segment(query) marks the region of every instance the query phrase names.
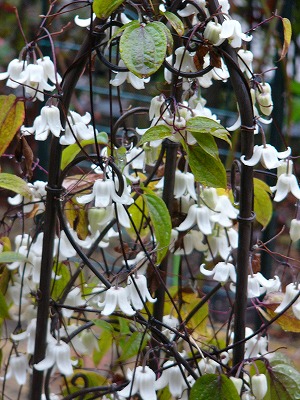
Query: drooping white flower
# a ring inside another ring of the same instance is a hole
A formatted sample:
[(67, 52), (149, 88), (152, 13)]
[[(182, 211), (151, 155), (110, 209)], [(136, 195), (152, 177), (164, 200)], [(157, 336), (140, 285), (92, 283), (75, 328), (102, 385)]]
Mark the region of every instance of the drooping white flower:
[(37, 117), (35, 119), (32, 127), (28, 127), (22, 126), (20, 131), (25, 135), (34, 134), (36, 140), (42, 141), (46, 140), (50, 132), (55, 136), (59, 137), (60, 133), (65, 130), (64, 129), (61, 124), (60, 116), (60, 112), (57, 106), (44, 106), (41, 110), (41, 114)]
[[(187, 17), (194, 14), (198, 13), (198, 11), (196, 7), (194, 7), (191, 3), (187, 3), (183, 9), (178, 11), (178, 15), (179, 15), (182, 17)], [(205, 8), (205, 0), (196, 0), (195, 3), (204, 10)]]
[(253, 60), (254, 57), (252, 52), (250, 50), (242, 49), (241, 49), (237, 51), (238, 57), (238, 63), (241, 70), (241, 71), (245, 73), (249, 80), (250, 79), (252, 78), (253, 68), (252, 64)]
[(257, 400), (263, 400), (268, 390), (268, 385), (267, 378), (265, 374), (256, 374), (258, 375), (253, 375), (251, 378), (251, 388), (252, 392)]
[(242, 40), (247, 41), (247, 42), (252, 40), (252, 36), (250, 34), (249, 36), (243, 33), (241, 25), (239, 21), (231, 19), (227, 19), (222, 23), (222, 27), (220, 35), (220, 39), (218, 43), (216, 43), (217, 46), (221, 44), (225, 39), (228, 39), (232, 47), (236, 48), (240, 48), (242, 44)]
[(257, 87), (256, 92), (256, 97), (257, 103), (259, 106), (260, 110), (263, 114), (268, 116), (272, 113), (273, 109), (273, 104), (271, 92), (271, 86), (267, 83), (265, 82), (263, 83)]
[(229, 199), (226, 195), (220, 195), (222, 196), (218, 196), (218, 199), (214, 209), (215, 214), (211, 215), (210, 219), (213, 223), (217, 223), (222, 226), (226, 228), (230, 228), (233, 224), (233, 219), (236, 219), (239, 212), (232, 204)]
[(231, 376), (231, 377), (228, 378), (231, 380), (235, 387), (237, 391), (239, 396), (240, 396), (242, 388), (244, 383), (243, 384), (243, 379), (241, 378), (239, 378)]
[(75, 143), (77, 138), (78, 141), (93, 139), (97, 134), (97, 130), (94, 132), (93, 126), (89, 124), (91, 120), (91, 116), (88, 112), (82, 116), (74, 111), (70, 111), (70, 116), (68, 116), (68, 122), (66, 125), (65, 134), (60, 137), (60, 144), (65, 145), (69, 145)]
[(136, 274), (138, 275), (133, 275), (128, 277), (127, 284), (128, 293), (130, 302), (136, 310), (141, 310), (144, 308), (144, 304), (147, 300), (148, 301), (152, 303), (156, 302), (157, 299), (152, 297), (148, 289), (147, 284), (147, 280), (145, 276), (140, 274)]
[[(126, 81), (132, 85), (135, 89), (140, 90), (145, 88), (145, 83), (148, 83), (150, 80), (150, 78), (140, 78), (135, 75), (130, 71), (121, 71), (116, 73), (116, 75), (114, 79), (110, 80), (110, 84), (114, 86), (119, 86), (122, 84)], [(121, 59), (118, 64), (119, 67), (125, 67), (125, 63)]]
[(277, 174), (278, 178), (276, 186), (270, 187), (270, 188), (273, 193), (276, 192), (274, 199), (274, 201), (279, 202), (283, 200), (290, 192), (299, 200), (300, 198), (300, 190), (298, 182), (296, 176), (292, 172), (293, 168), (293, 164), (291, 160), (286, 161), (282, 161), (278, 167)]
[(289, 232), (292, 242), (295, 242), (299, 240), (300, 238), (300, 220), (296, 219), (292, 219), (290, 224), (290, 228)]
[[(76, 15), (74, 19), (75, 24), (80, 27), (89, 27), (91, 23), (91, 18), (80, 18), (79, 15)], [(96, 14), (94, 13), (93, 12), (92, 19), (93, 21), (96, 18)]]
[(243, 163), (248, 166), (253, 166), (260, 162), (266, 169), (270, 169), (277, 168), (280, 164), (279, 159), (284, 159), (290, 156), (291, 152), (291, 148), (289, 147), (283, 152), (278, 152), (275, 147), (269, 144), (263, 145), (255, 145), (253, 150), (253, 154), (251, 158), (246, 160), (243, 154), (240, 159)]
[(28, 360), (26, 355), (24, 354), (18, 353), (20, 354), (14, 354), (10, 356), (9, 363), (5, 377), (0, 377), (0, 380), (8, 380), (12, 378), (14, 378), (19, 386), (24, 385), (25, 385), (27, 380), (27, 374), (29, 370)]
[(86, 195), (78, 196), (77, 199), (78, 203), (82, 204), (86, 204), (94, 200), (96, 208), (106, 207), (112, 204), (112, 201), (122, 204), (128, 205), (132, 204), (134, 200), (130, 196), (128, 192), (126, 182), (124, 188), (123, 192), (121, 196), (118, 195), (116, 191), (115, 182), (111, 179), (101, 180), (103, 179), (97, 179), (93, 185), (92, 193)]
[(122, 396), (127, 398), (135, 394), (139, 394), (142, 400), (157, 400), (157, 397), (155, 389), (155, 381), (156, 377), (154, 372), (147, 366), (143, 367), (138, 365), (133, 372), (129, 368), (127, 371), (127, 379), (130, 381), (126, 387), (120, 391), (116, 392), (120, 396)]
[[(11, 334), (11, 339), (16, 342), (27, 340), (27, 354), (34, 354), (35, 342), (36, 329), (37, 325), (37, 320), (36, 318), (32, 318), (25, 331), (22, 332), (17, 334)], [(50, 328), (51, 322), (49, 318), (48, 322), (47, 331), (47, 342), (51, 341), (52, 337), (50, 333)]]
[(164, 388), (164, 387), (168, 386), (171, 394), (174, 398), (182, 398), (183, 393), (188, 387), (183, 375), (184, 369), (179, 367), (178, 365), (174, 365), (174, 361), (169, 360), (164, 363), (163, 367), (169, 367), (164, 369), (161, 375), (155, 382), (155, 390), (159, 390)]
[(66, 342), (53, 340), (47, 344), (46, 354), (45, 358), (38, 363), (34, 364), (34, 368), (40, 371), (44, 371), (53, 367), (57, 368), (62, 375), (68, 376), (72, 375), (73, 371), (73, 367), (71, 358), (71, 354), (70, 347)]
[(211, 214), (211, 212), (207, 206), (201, 205), (200, 207), (196, 204), (195, 204), (190, 207), (186, 218), (176, 229), (179, 231), (183, 231), (188, 230), (194, 226), (197, 223), (199, 229), (203, 234), (208, 235), (212, 234), (212, 224), (210, 220)]
[(116, 309), (120, 309), (124, 314), (131, 316), (135, 314), (135, 310), (132, 307), (129, 300), (129, 295), (127, 287), (113, 286), (105, 292), (105, 298), (103, 302), (99, 302), (98, 305), (102, 309), (101, 314), (106, 316), (112, 314)]
[(280, 304), (274, 311), (274, 312), (279, 313), (281, 313), (288, 305), (294, 301), (292, 308), (293, 312), (296, 317), (296, 318), (300, 319), (300, 298), (296, 299), (299, 293), (300, 287), (299, 283), (298, 285), (292, 282), (286, 286), (285, 293), (281, 303)]
[(232, 250), (237, 248), (238, 244), (238, 232), (233, 228), (223, 228), (220, 226), (215, 229), (212, 234), (206, 237), (208, 244), (209, 251), (205, 255), (205, 260), (210, 261), (214, 258), (219, 255), (222, 259), (230, 261), (231, 259), (230, 252), (231, 254)]
[(171, 239), (169, 248), (171, 252), (175, 255), (189, 255), (195, 250), (202, 252), (206, 252), (208, 250), (208, 246), (204, 242), (204, 236), (202, 232), (195, 230), (191, 230), (185, 233), (179, 242), (178, 241), (179, 237), (179, 233), (176, 229), (172, 229), (171, 234)]
[(235, 267), (233, 264), (225, 262), (218, 262), (212, 270), (209, 270), (205, 269), (205, 264), (201, 264), (200, 267), (200, 271), (203, 275), (208, 276), (213, 276), (213, 279), (219, 282), (223, 283), (227, 282), (229, 278), (230, 278), (232, 282), (236, 282), (236, 274)]
[[(255, 274), (249, 274), (248, 276), (247, 297), (250, 298), (254, 298), (258, 297), (267, 292), (269, 293), (272, 292), (277, 291), (280, 289), (281, 283), (279, 277), (277, 276), (271, 279), (267, 279), (259, 272)], [(231, 283), (230, 288), (233, 292), (235, 292), (235, 285)]]
[(8, 65), (7, 71), (5, 72), (0, 73), (0, 80), (8, 79), (6, 83), (7, 86), (15, 89), (16, 88), (20, 85), (21, 74), (24, 69), (26, 68), (27, 64), (27, 62), (22, 60), (17, 59), (13, 59)]

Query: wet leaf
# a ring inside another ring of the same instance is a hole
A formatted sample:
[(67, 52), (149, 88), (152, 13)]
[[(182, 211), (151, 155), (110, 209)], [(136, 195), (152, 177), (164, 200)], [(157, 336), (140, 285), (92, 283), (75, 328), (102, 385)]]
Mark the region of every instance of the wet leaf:
[(174, 14), (171, 12), (167, 11), (165, 12), (161, 12), (162, 15), (164, 15), (173, 28), (180, 37), (184, 34), (184, 25), (181, 19), (177, 17), (178, 16)]
[(0, 156), (2, 155), (9, 145), (17, 132), (21, 126), (24, 120), (25, 113), (24, 108), (24, 104), (22, 101), (18, 101), (15, 95), (12, 94), (7, 96), (4, 95), (0, 96)]
[(120, 40), (120, 49), (121, 57), (127, 67), (132, 73), (140, 78), (144, 78), (149, 76), (156, 72), (162, 64), (166, 55), (167, 45), (167, 40), (164, 23), (156, 22), (151, 22), (147, 24), (137, 22), (126, 27)]

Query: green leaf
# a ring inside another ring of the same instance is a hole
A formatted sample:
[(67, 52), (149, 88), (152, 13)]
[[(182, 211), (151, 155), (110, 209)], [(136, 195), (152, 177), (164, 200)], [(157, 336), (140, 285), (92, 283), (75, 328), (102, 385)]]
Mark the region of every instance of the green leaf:
[(18, 101), (15, 95), (11, 94), (7, 96), (3, 95), (0, 96), (0, 156), (2, 155), (14, 137), (18, 130), (21, 126), (24, 120), (25, 114), (24, 108), (24, 104), (22, 101)]
[(125, 0), (94, 0), (93, 3), (93, 11), (96, 15), (97, 17), (101, 19), (105, 19), (109, 17), (124, 1)]
[(121, 335), (126, 335), (131, 333), (129, 332), (131, 332), (129, 327), (130, 321), (125, 318), (119, 317), (118, 318), (120, 330)]
[(269, 186), (264, 182), (259, 179), (254, 178), (254, 211), (256, 215), (256, 220), (265, 228), (268, 224), (272, 218), (273, 210), (272, 202), (270, 196), (271, 192)]
[(166, 25), (161, 23), (162, 22), (155, 21), (151, 22), (155, 25), (156, 24), (158, 24), (160, 28), (162, 28), (163, 29), (166, 36), (167, 44), (167, 51), (168, 55), (172, 54), (173, 50), (173, 43), (174, 45), (173, 37), (170, 31)]
[(288, 51), (289, 46), (291, 41), (292, 35), (292, 28), (291, 23), (288, 18), (282, 18), (283, 28), (284, 37), (284, 41), (282, 50), (281, 55), (279, 61), (281, 61), (286, 55)]
[(167, 39), (164, 24), (157, 22), (151, 22), (147, 24), (137, 22), (136, 24), (132, 24), (125, 29), (120, 41), (120, 49), (121, 57), (128, 69), (135, 75), (141, 78), (144, 78), (149, 76), (156, 72), (162, 64), (166, 55), (167, 45)]
[(300, 373), (294, 368), (290, 365), (285, 363), (283, 364), (275, 364), (269, 372), (270, 378), (270, 398), (273, 400), (300, 400)]
[(209, 186), (219, 188), (226, 188), (227, 184), (226, 171), (219, 157), (212, 156), (199, 146), (185, 146), (189, 163), (191, 170), (195, 177), (195, 180), (199, 182), (205, 186)]
[(0, 318), (10, 318), (8, 310), (8, 307), (4, 296), (0, 291)]
[(224, 375), (209, 374), (205, 374), (196, 380), (195, 384), (192, 386), (189, 398), (189, 400), (215, 400), (219, 399), (226, 400), (240, 400), (240, 397), (232, 381)]
[(212, 135), (206, 132), (198, 132), (194, 134), (193, 135), (199, 145), (204, 151), (213, 157), (217, 159), (219, 159), (219, 152), (218, 147), (216, 144), (215, 140)]
[[(88, 145), (91, 145), (95, 143), (95, 139), (89, 139), (87, 140), (83, 140), (80, 142), (80, 146), (76, 143), (70, 145), (63, 150), (62, 154), (61, 165), (61, 169), (63, 170), (80, 152), (82, 148)], [(102, 144), (107, 144), (108, 142), (108, 137), (106, 132), (101, 132), (97, 134), (97, 143)]]
[(11, 251), (7, 251), (0, 253), (0, 263), (5, 263), (22, 262), (28, 262), (28, 259), (24, 256), (21, 254)]
[(111, 324), (105, 321), (100, 319), (95, 319), (97, 320), (93, 320), (94, 324), (99, 327), (103, 329), (104, 330), (113, 332), (112, 331), (114, 330)]
[[(223, 126), (216, 121), (210, 118), (197, 116), (197, 117), (190, 118), (187, 122), (186, 129), (191, 132), (198, 142), (197, 134), (209, 133), (215, 137), (225, 141), (231, 146), (230, 134)], [(203, 138), (203, 135), (199, 136)]]
[(163, 125), (157, 125), (148, 129), (143, 135), (138, 145), (139, 146), (143, 145), (144, 143), (156, 140), (162, 140), (168, 137), (172, 134), (172, 130), (169, 126)]
[(144, 192), (143, 197), (146, 203), (149, 213), (150, 218), (153, 225), (154, 230), (157, 242), (157, 262), (158, 264), (162, 261), (168, 250), (171, 238), (171, 231), (172, 227), (170, 215), (166, 205), (163, 200), (153, 193), (150, 189), (144, 188)]
[(122, 340), (120, 340), (119, 344), (122, 350), (122, 353), (118, 360), (119, 361), (123, 361), (128, 360), (132, 357), (137, 355), (139, 351), (142, 351), (145, 347), (147, 343), (148, 339), (147, 335), (145, 335), (141, 332), (133, 332), (129, 338), (127, 337)]
[(184, 34), (184, 25), (181, 19), (177, 17), (178, 16), (168, 11), (164, 12), (161, 12), (162, 15), (164, 15), (171, 25), (176, 32), (180, 37)]
[(31, 198), (31, 192), (27, 185), (27, 184), (24, 180), (17, 176), (13, 174), (5, 173), (0, 173), (0, 188), (2, 188), (10, 190), (23, 196), (24, 197)]
[(99, 351), (94, 351), (93, 358), (93, 360), (96, 366), (98, 365), (107, 352), (111, 347), (113, 343), (114, 338), (114, 334), (113, 330), (106, 330), (104, 329), (101, 333), (100, 337), (99, 338)]

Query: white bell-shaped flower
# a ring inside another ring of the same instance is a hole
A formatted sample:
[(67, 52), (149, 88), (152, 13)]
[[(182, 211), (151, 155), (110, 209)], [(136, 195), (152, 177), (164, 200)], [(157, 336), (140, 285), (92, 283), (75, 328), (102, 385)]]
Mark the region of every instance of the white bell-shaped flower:
[(24, 69), (26, 68), (28, 62), (17, 59), (13, 59), (8, 65), (7, 71), (5, 72), (0, 73), (0, 80), (8, 79), (6, 83), (7, 86), (15, 89), (16, 88), (20, 85), (21, 74)]
[(211, 212), (208, 207), (201, 205), (200, 207), (196, 204), (195, 204), (190, 207), (186, 218), (176, 229), (179, 231), (185, 231), (190, 229), (197, 223), (199, 229), (204, 235), (208, 235), (212, 234), (212, 224), (210, 219), (211, 213)]
[(35, 139), (41, 141), (46, 140), (50, 132), (55, 136), (59, 137), (60, 133), (65, 130), (64, 129), (61, 124), (60, 116), (60, 112), (57, 106), (44, 106), (41, 110), (41, 114), (37, 117), (35, 119), (32, 127), (28, 127), (22, 126), (20, 131), (25, 135), (31, 134), (35, 134)]
[(18, 353), (20, 354), (14, 354), (10, 356), (8, 368), (4, 378), (0, 376), (0, 380), (8, 380), (12, 378), (16, 380), (17, 384), (21, 386), (26, 384), (27, 378), (27, 373), (29, 372), (29, 368), (27, 356), (24, 354)]
[(217, 46), (221, 44), (225, 39), (228, 39), (232, 47), (236, 48), (240, 48), (242, 44), (242, 40), (247, 41), (247, 42), (252, 40), (252, 36), (250, 34), (249, 36), (243, 33), (241, 25), (239, 21), (231, 19), (227, 19), (222, 23), (222, 27), (220, 35), (220, 39), (218, 43), (216, 43)]
[(275, 147), (269, 144), (263, 145), (255, 145), (253, 149), (253, 154), (251, 158), (246, 160), (244, 154), (240, 158), (244, 165), (250, 166), (254, 166), (259, 162), (267, 169), (272, 169), (277, 168), (280, 164), (279, 159), (284, 159), (290, 156), (291, 152), (291, 148), (289, 147), (284, 152), (278, 152)]
[(168, 386), (171, 394), (174, 398), (182, 398), (183, 391), (187, 389), (186, 381), (183, 375), (184, 370), (177, 365), (174, 365), (174, 361), (169, 360), (164, 363), (163, 367), (169, 367), (164, 369), (161, 375), (155, 382), (155, 390), (159, 390), (164, 388), (164, 387)]
[(129, 398), (135, 394), (139, 394), (142, 400), (157, 400), (157, 397), (155, 389), (155, 381), (156, 377), (154, 372), (147, 366), (143, 367), (143, 366), (136, 367), (134, 372), (129, 369), (127, 371), (127, 379), (130, 381), (126, 387), (120, 391), (117, 392), (118, 395), (124, 397)]
[(256, 374), (258, 375), (253, 375), (251, 378), (251, 388), (252, 392), (257, 400), (263, 400), (268, 390), (268, 385), (267, 378), (265, 374)]
[(200, 267), (200, 271), (203, 275), (208, 276), (213, 276), (213, 279), (219, 282), (223, 283), (227, 282), (229, 278), (230, 278), (232, 282), (236, 282), (236, 274), (235, 267), (233, 264), (226, 262), (218, 262), (212, 270), (209, 270), (205, 269), (205, 264), (201, 264)]
[(147, 284), (147, 280), (145, 276), (140, 274), (136, 274), (138, 275), (129, 276), (127, 282), (127, 286), (129, 297), (129, 299), (131, 303), (136, 310), (141, 310), (144, 308), (144, 304), (147, 300), (148, 301), (152, 303), (156, 302), (157, 299), (152, 297), (148, 289)]
[[(132, 85), (135, 89), (140, 90), (145, 88), (145, 83), (148, 83), (150, 80), (150, 78), (140, 78), (135, 75), (130, 71), (119, 71), (118, 73), (117, 71), (115, 78), (111, 80), (110, 79), (110, 84), (114, 86), (119, 86), (125, 82), (126, 81)], [(125, 63), (121, 59), (118, 64), (119, 67), (125, 67)]]
[(66, 342), (60, 341), (52, 340), (54, 341), (49, 342), (47, 346), (45, 358), (38, 363), (34, 364), (34, 368), (40, 371), (44, 371), (53, 367), (57, 368), (62, 375), (68, 376), (72, 375), (73, 371), (73, 367), (71, 358), (71, 354), (70, 347)]
[[(282, 161), (278, 168), (278, 173), (277, 171), (278, 178), (276, 186), (270, 188), (273, 193), (276, 192), (274, 199), (274, 201), (279, 202), (286, 198), (286, 196), (291, 192), (299, 201), (300, 197), (300, 190), (298, 182), (296, 176), (292, 172), (292, 161), (288, 159), (288, 162)], [(281, 173), (284, 168), (286, 172)]]
[(113, 286), (105, 292), (105, 298), (103, 302), (99, 302), (98, 305), (102, 309), (101, 314), (106, 316), (111, 314), (117, 309), (121, 310), (125, 314), (131, 316), (135, 314), (135, 310), (132, 307), (129, 300), (129, 296), (127, 287)]

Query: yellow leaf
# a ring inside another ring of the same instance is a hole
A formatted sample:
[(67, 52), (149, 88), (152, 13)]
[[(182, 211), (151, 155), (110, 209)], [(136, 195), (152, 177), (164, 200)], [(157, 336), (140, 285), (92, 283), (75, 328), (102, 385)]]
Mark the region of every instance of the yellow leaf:
[(284, 41), (282, 50), (281, 55), (279, 61), (281, 61), (286, 55), (291, 41), (292, 33), (292, 29), (290, 21), (286, 18), (282, 18), (283, 28), (284, 37)]
[(16, 97), (12, 94), (7, 96), (4, 95), (0, 96), (0, 157), (7, 148), (22, 124), (24, 120), (24, 114), (25, 116), (24, 108), (24, 104), (22, 101), (18, 101)]

